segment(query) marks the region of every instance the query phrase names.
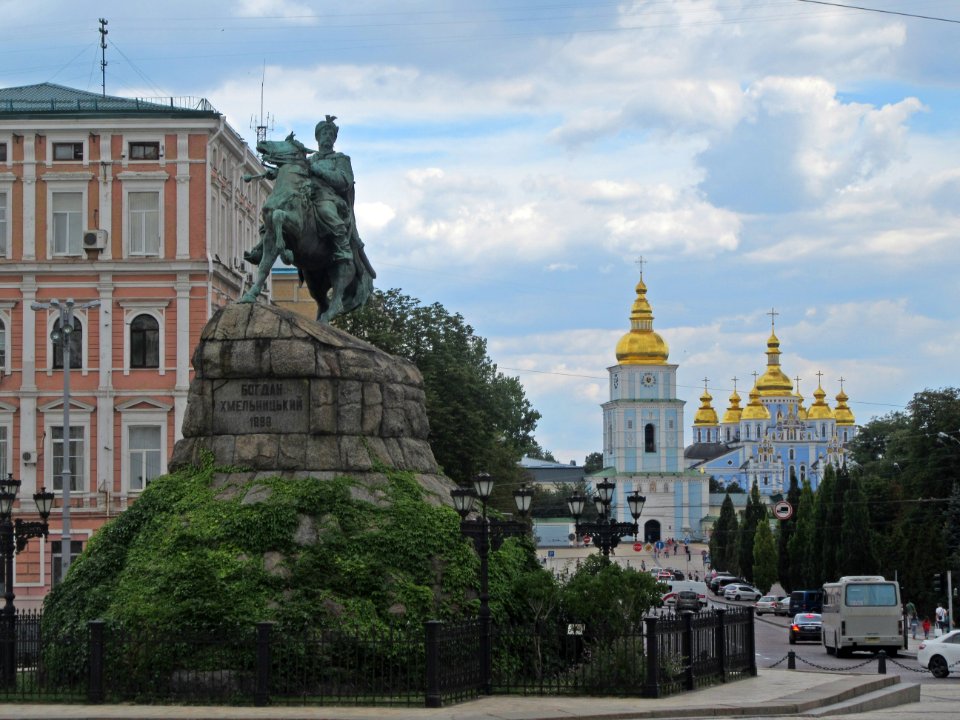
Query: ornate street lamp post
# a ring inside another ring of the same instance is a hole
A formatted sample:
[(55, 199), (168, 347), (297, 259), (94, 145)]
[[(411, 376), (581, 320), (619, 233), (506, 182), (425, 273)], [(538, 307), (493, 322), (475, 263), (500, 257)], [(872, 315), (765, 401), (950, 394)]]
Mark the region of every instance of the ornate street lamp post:
[[(473, 480), (473, 488), (460, 487), (451, 491), (455, 508), (461, 517), (461, 534), (472, 539), (480, 560), (480, 603), (481, 645), (480, 649), (481, 659), (482, 686), (484, 694), (492, 694), (492, 652), (491, 613), (489, 605), (489, 573), (488, 560), (490, 550), (498, 550), (506, 538), (525, 535), (530, 529), (526, 520), (501, 520), (487, 517), (487, 504), (493, 489), (493, 481), (489, 474), (481, 473)], [(519, 515), (524, 518), (529, 511), (533, 495), (533, 489), (523, 485), (513, 493)], [(468, 515), (474, 510), (474, 503), (478, 498), (481, 504), (481, 517), (468, 519)]]
[[(31, 306), (34, 311), (54, 309), (59, 312), (59, 326), (55, 326), (50, 336), (54, 346), (61, 346), (63, 365), (63, 418), (62, 441), (62, 500), (61, 581), (65, 579), (71, 562), (71, 526), (70, 517), (72, 481), (71, 476), (71, 454), (72, 440), (70, 426), (70, 386), (71, 356), (71, 337), (74, 330), (74, 321), (73, 312), (76, 305), (73, 299), (69, 298), (63, 303), (55, 298), (46, 303), (33, 302)], [(79, 304), (79, 308), (84, 310), (100, 307), (99, 299)]]
[(5, 586), (3, 616), (2, 669), (0, 676), (4, 685), (12, 685), (16, 679), (16, 629), (15, 622), (13, 561), (15, 555), (23, 551), (31, 538), (48, 536), (48, 526), (47, 521), (53, 504), (54, 494), (43, 488), (33, 496), (42, 521), (24, 521), (19, 518), (12, 520), (12, 510), (22, 482), (14, 479), (12, 474), (8, 474), (7, 478), (0, 481), (0, 555), (2, 555)]
[(611, 507), (615, 487), (614, 483), (606, 480), (597, 484), (597, 494), (593, 497), (598, 517), (594, 522), (579, 522), (587, 499), (583, 494), (576, 492), (567, 499), (568, 509), (575, 522), (577, 536), (590, 536), (593, 544), (597, 546), (605, 557), (617, 546), (622, 538), (629, 535), (637, 537), (639, 530), (637, 521), (641, 515), (646, 499), (635, 490), (627, 496), (627, 503), (634, 522), (630, 523), (616, 521), (612, 518)]

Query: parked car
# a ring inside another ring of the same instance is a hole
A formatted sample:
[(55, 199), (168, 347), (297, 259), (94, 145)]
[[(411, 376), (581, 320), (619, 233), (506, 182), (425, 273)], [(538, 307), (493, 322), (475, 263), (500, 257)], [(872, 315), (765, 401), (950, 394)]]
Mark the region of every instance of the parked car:
[(712, 581), (711, 582), (711, 588), (714, 593), (718, 595), (722, 595), (726, 586), (732, 583), (744, 584), (746, 581), (742, 578), (734, 576), (719, 576)]
[(755, 601), (763, 595), (759, 590), (749, 585), (740, 583), (730, 583), (725, 586), (723, 595), (725, 599), (739, 601), (744, 600), (751, 601)]
[(960, 659), (960, 630), (954, 630), (939, 637), (925, 640), (920, 644), (917, 654), (917, 660), (922, 667), (930, 670), (935, 678), (945, 678), (951, 673), (951, 668), (956, 669)]
[(794, 618), (789, 630), (789, 644), (795, 644), (799, 641), (808, 641), (821, 642), (822, 638), (822, 619), (820, 613), (799, 613)]
[(789, 612), (790, 616), (794, 616), (800, 613), (821, 613), (823, 601), (823, 590), (796, 590), (791, 593), (790, 597)]
[(688, 590), (681, 590), (676, 593), (676, 604), (675, 608), (677, 612), (689, 611), (696, 612), (700, 612), (700, 603), (699, 596), (696, 592)]
[(789, 616), (789, 612), (790, 596), (783, 596), (778, 599), (775, 609), (774, 614), (778, 616)]
[(755, 614), (759, 616), (765, 614), (774, 613), (778, 599), (776, 596), (770, 595), (765, 595), (758, 599), (755, 604)]

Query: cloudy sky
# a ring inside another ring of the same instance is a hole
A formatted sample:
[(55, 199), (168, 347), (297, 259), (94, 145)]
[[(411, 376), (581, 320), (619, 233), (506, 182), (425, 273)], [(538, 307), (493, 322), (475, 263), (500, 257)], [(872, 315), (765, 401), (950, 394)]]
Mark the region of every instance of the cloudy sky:
[(340, 118), (339, 149), (352, 156), (357, 182), (358, 222), (381, 286), (460, 312), (489, 344), (490, 355), (503, 372), (520, 378), (533, 405), (543, 414), (536, 438), (562, 462), (578, 461), (601, 447), (601, 410), (616, 342), (627, 329), (641, 255), (657, 328), (670, 345), (689, 426), (706, 376), (717, 409), (724, 410), (735, 375), (744, 397), (754, 371), (763, 372), (771, 309), (775, 307), (784, 369), (810, 403), (819, 371), (832, 406), (842, 376), (858, 422), (902, 408), (921, 389), (957, 386), (960, 351), (960, 93), (960, 3), (956, 0), (857, 0), (876, 12), (797, 0), (355, 0), (351, 3), (302, 0), (33, 1), (1, 2), (0, 84), (7, 87), (48, 81), (96, 92), (101, 91), (99, 17), (108, 19), (106, 92), (121, 96), (206, 96), (249, 141), (263, 101), (275, 138), (294, 130), (306, 142), (325, 113)]

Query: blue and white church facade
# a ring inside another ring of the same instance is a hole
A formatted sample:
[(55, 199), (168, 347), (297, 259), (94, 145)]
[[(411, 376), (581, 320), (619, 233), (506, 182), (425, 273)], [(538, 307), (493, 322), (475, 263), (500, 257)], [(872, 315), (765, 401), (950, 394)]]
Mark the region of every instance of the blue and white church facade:
[(799, 389), (800, 378), (795, 378), (797, 388), (780, 367), (780, 342), (771, 321), (771, 334), (767, 342), (767, 369), (761, 377), (756, 372), (747, 407), (740, 408), (741, 398), (734, 387), (727, 410), (719, 421), (706, 384), (692, 427), (694, 442), (684, 450), (686, 466), (718, 481), (725, 487), (733, 481), (748, 492), (755, 483), (762, 496), (785, 495), (789, 489), (790, 473), (794, 473), (799, 484), (806, 479), (815, 491), (828, 464), (838, 468), (843, 464), (847, 445), (856, 434), (855, 418), (847, 405), (848, 398), (841, 385), (834, 408), (828, 407), (819, 372), (813, 404), (807, 409)]
[(617, 364), (609, 368), (609, 400), (603, 404), (603, 444), (604, 470), (588, 478), (598, 480), (604, 477), (615, 482), (615, 501), (617, 520), (632, 522), (625, 496), (636, 489), (647, 499), (639, 521), (641, 539), (648, 542), (673, 538), (678, 540), (704, 538), (708, 530), (703, 524), (709, 509), (709, 491), (708, 476), (686, 467), (684, 456), (684, 402), (677, 398), (676, 381), (677, 365), (668, 363), (669, 350), (665, 341), (653, 329), (653, 314), (646, 296), (647, 290), (641, 275), (630, 317), (630, 329), (619, 341), (616, 348)]

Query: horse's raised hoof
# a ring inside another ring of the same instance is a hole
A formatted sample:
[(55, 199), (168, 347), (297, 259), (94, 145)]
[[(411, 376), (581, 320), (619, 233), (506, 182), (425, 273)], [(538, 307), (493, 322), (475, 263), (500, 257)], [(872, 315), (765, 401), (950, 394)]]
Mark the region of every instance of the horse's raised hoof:
[(260, 293), (253, 293), (252, 291), (248, 291), (241, 296), (241, 298), (236, 302), (241, 303), (251, 303), (255, 302), (257, 297)]
[(253, 265), (259, 265), (262, 259), (262, 243), (251, 250), (243, 253), (243, 260)]
[(280, 257), (283, 263), (287, 265), (294, 265), (295, 261), (294, 254), (290, 249), (285, 248), (280, 252)]

